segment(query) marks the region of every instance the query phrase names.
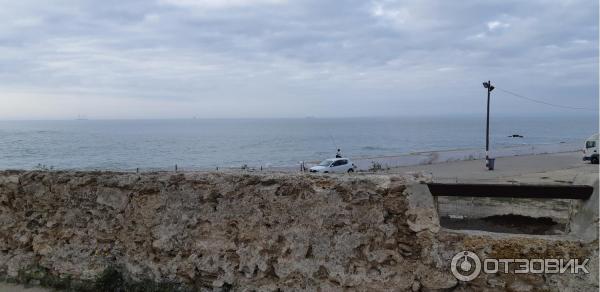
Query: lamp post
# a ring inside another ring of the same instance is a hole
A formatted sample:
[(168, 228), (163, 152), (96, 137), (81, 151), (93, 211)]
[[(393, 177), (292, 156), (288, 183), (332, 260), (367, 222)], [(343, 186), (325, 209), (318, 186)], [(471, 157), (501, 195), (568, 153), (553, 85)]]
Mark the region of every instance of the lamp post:
[(493, 165), (494, 164), (490, 165), (489, 152), (489, 124), (490, 104), (490, 95), (491, 91), (495, 88), (492, 84), (491, 86), (491, 81), (488, 80), (487, 82), (483, 82), (483, 86), (487, 89), (487, 108), (486, 129), (486, 166), (489, 170), (493, 170)]

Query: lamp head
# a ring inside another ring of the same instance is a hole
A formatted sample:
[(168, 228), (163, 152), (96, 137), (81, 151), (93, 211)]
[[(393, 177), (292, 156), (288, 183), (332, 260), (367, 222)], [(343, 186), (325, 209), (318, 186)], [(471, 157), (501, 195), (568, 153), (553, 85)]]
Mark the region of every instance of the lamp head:
[(489, 83), (491, 82), (483, 82), (483, 84), (484, 88), (488, 89), (491, 93), (492, 89), (493, 91), (495, 87), (494, 86)]

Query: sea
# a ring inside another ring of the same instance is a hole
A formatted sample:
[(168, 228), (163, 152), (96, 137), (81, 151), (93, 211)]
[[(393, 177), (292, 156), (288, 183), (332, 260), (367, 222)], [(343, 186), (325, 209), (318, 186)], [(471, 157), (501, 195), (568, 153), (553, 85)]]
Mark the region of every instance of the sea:
[[(118, 170), (129, 171), (137, 169), (144, 171), (173, 169), (175, 164), (181, 170), (206, 170), (219, 168), (252, 167), (289, 167), (297, 165), (301, 161), (317, 161), (334, 156), (338, 147), (343, 155), (352, 158), (391, 156), (426, 151), (438, 151), (458, 149), (480, 149), (485, 147), (485, 117), (474, 116), (468, 117), (438, 116), (434, 117), (257, 119), (83, 120), (19, 121), (0, 121), (0, 169), (35, 169)], [(547, 117), (506, 116), (492, 118), (490, 124), (490, 148), (494, 148), (533, 144), (582, 143), (582, 148), (586, 138), (598, 131), (598, 116), (569, 116)], [(522, 138), (508, 137), (521, 134)]]

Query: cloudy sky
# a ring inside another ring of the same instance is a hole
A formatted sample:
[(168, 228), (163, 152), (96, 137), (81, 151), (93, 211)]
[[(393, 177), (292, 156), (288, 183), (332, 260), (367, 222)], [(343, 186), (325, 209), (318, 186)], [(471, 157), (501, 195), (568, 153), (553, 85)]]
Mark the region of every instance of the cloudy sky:
[[(577, 107), (598, 108), (598, 1), (582, 0), (399, 1), (383, 0), (364, 1), (282, 0), (184, 0), (26, 1), (0, 0), (0, 119), (70, 119), (81, 115), (91, 118), (283, 117), (398, 116), (408, 115), (479, 114), (485, 110), (485, 92), (480, 82), (490, 79), (500, 88), (548, 102)], [(496, 90), (493, 96), (492, 109), (499, 114), (529, 114), (548, 115), (580, 112), (532, 103)]]

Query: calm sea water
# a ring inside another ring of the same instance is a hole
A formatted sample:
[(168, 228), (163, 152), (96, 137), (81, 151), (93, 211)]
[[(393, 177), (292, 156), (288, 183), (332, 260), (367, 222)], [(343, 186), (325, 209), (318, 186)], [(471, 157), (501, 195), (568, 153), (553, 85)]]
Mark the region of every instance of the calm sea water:
[[(337, 147), (341, 148), (344, 155), (353, 158), (389, 155), (395, 155), (421, 151), (484, 147), (485, 120), (481, 117), (425, 117), (419, 118), (288, 119), (263, 119), (115, 120), (25, 121), (0, 121), (0, 169), (31, 169), (40, 164), (60, 169), (102, 169), (129, 170), (137, 168), (146, 169), (167, 169), (176, 164), (185, 169), (207, 169), (217, 167), (236, 167), (246, 164), (250, 166), (292, 166), (301, 161), (313, 161), (333, 156)], [(491, 147), (502, 147), (514, 145), (571, 142), (582, 142), (591, 134), (598, 131), (597, 117), (589, 116), (541, 118), (515, 117), (493, 118), (491, 126)], [(524, 138), (507, 138), (513, 134), (522, 134)]]

